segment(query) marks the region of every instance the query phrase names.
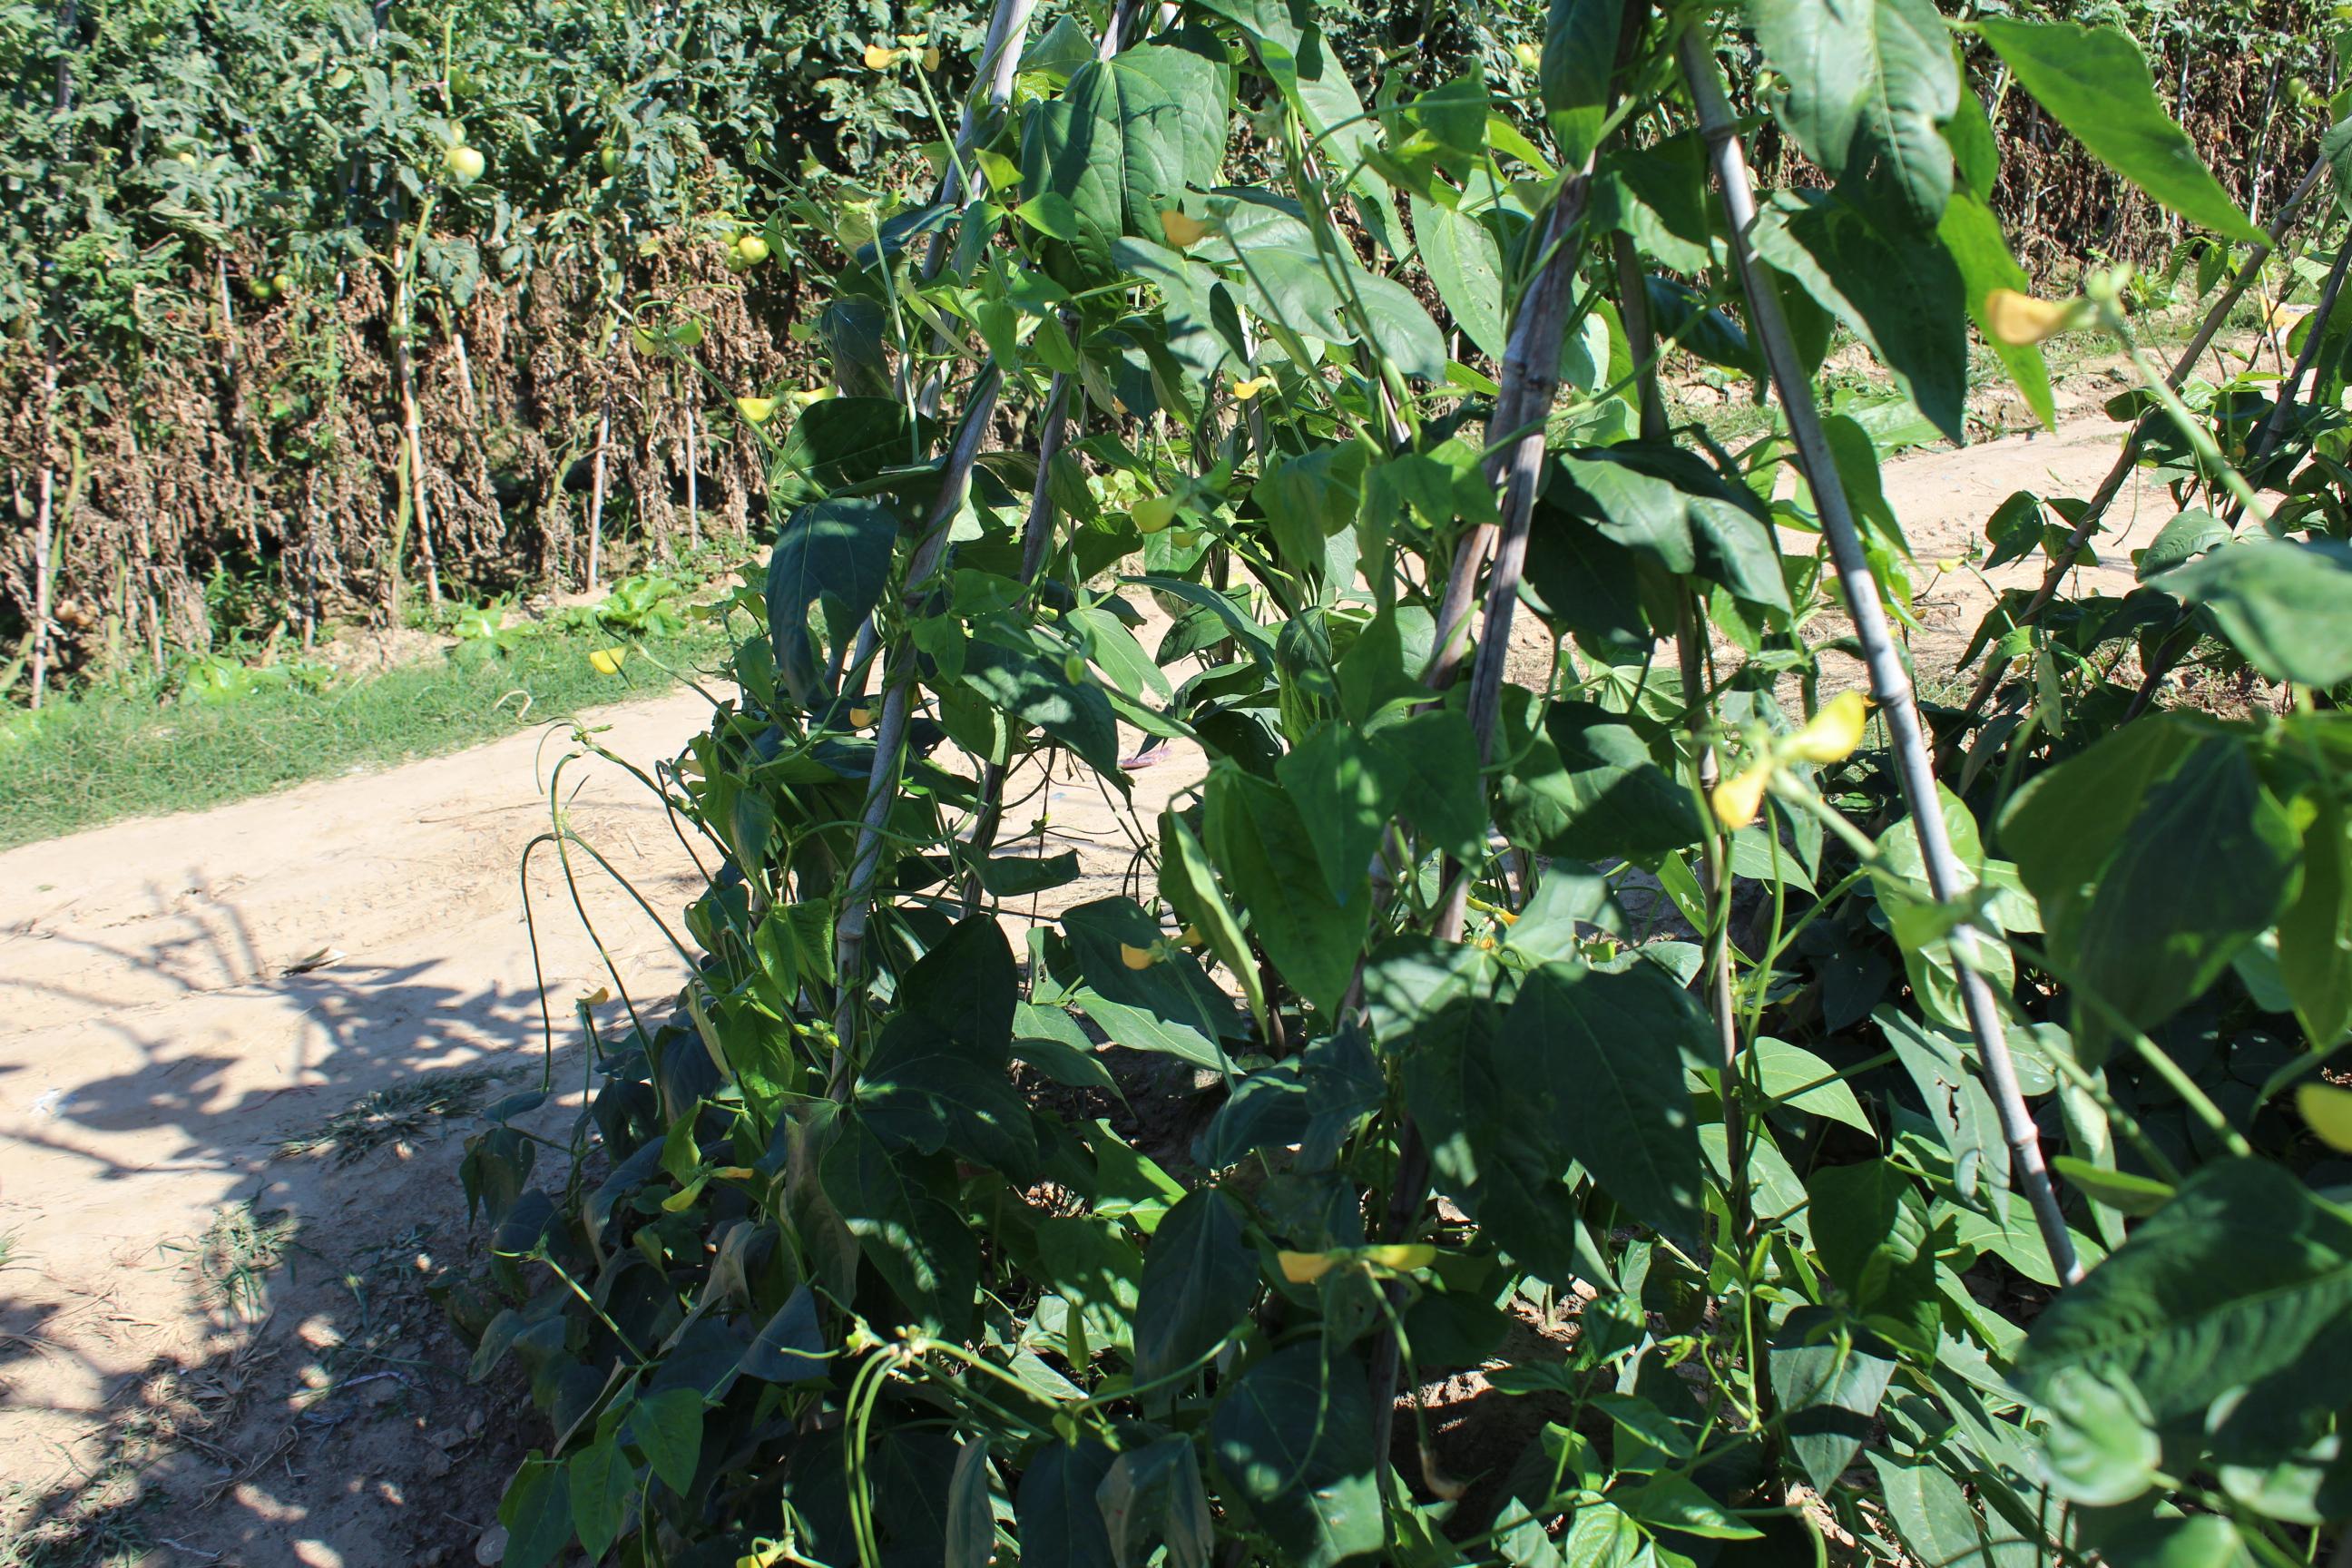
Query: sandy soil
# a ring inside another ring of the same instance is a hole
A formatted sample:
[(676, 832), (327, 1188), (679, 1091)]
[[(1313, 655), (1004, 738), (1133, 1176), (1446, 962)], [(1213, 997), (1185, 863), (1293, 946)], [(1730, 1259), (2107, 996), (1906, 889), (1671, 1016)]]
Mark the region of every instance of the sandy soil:
[[(137, 1563), (362, 1565), (471, 1561), (522, 1436), (509, 1405), (463, 1382), (464, 1354), (422, 1285), (472, 1247), (456, 1174), (467, 1108), (539, 1083), (543, 1065), (532, 948), (516, 879), (523, 846), (549, 824), (541, 774), (565, 747), (525, 738), (184, 817), (122, 824), (0, 857), (0, 1565), (15, 1563), (34, 1531), (80, 1533), (68, 1562), (105, 1546)], [(2016, 488), (2082, 495), (2112, 461), (2118, 429), (2095, 417), (2040, 437), (2015, 437), (1892, 464), (1885, 485), (1922, 563), (1967, 552), (1991, 509)], [(570, 817), (667, 916), (687, 902), (699, 880), (654, 800), (614, 768), (582, 768)], [(558, 1016), (609, 979), (548, 856), (528, 879), (545, 975)], [(663, 936), (606, 878), (583, 875), (583, 902), (630, 991), (658, 998), (677, 984), (681, 963)], [(1083, 850), (1091, 878), (1056, 903), (1106, 893), (1128, 863), (1128, 842), (1091, 786), (1055, 786), (1055, 843)], [(708, 714), (688, 693), (609, 711), (603, 743), (642, 764), (672, 754)], [(1987, 599), (1975, 577), (1922, 570), (1923, 669), (1958, 652)], [(2167, 514), (2158, 496), (2120, 503), (2098, 585), (2128, 585), (2127, 547), (2145, 543)], [(1180, 754), (1142, 774), (1138, 801), (1146, 817), (1198, 767)], [(373, 1096), (373, 1124), (340, 1147), (325, 1141)], [(564, 1127), (577, 1097), (537, 1112), (542, 1131)], [(559, 1049), (556, 1081), (578, 1083), (577, 1063)], [(2000, 577), (2032, 581), (2032, 562)]]

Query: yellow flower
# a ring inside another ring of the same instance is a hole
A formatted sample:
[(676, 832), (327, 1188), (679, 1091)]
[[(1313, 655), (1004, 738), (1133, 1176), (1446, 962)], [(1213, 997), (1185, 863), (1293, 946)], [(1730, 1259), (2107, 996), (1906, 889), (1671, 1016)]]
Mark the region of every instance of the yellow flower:
[(1236, 400), (1247, 402), (1259, 394), (1273, 388), (1277, 383), (1270, 376), (1260, 376), (1235, 383), (1232, 391)]
[(1726, 826), (1738, 831), (1757, 820), (1770, 777), (1771, 766), (1769, 761), (1758, 761), (1738, 775), (1719, 782), (1711, 792), (1710, 800), (1715, 816)]
[(1306, 1253), (1282, 1250), (1277, 1253), (1278, 1264), (1286, 1281), (1295, 1284), (1313, 1284), (1330, 1269), (1337, 1260), (1331, 1255), (1324, 1253)]
[(593, 650), (588, 656), (591, 666), (597, 673), (608, 676), (619, 675), (627, 650), (624, 646)]
[(1208, 225), (1178, 210), (1171, 209), (1162, 213), (1160, 219), (1163, 234), (1170, 244), (1180, 249), (1189, 248), (1212, 232)]
[(2088, 302), (2079, 299), (2062, 302), (2045, 300), (2005, 288), (1991, 289), (1983, 305), (1987, 329), (1997, 341), (2011, 346), (2026, 346), (2041, 342), (2059, 331), (2079, 325), (2089, 312)]
[(870, 708), (860, 706), (850, 708), (848, 714), (849, 724), (854, 728), (861, 729), (872, 722), (872, 713)]
[(1364, 1250), (1363, 1255), (1369, 1261), (1394, 1270), (1406, 1271), (1428, 1267), (1437, 1257), (1437, 1248), (1428, 1244), (1389, 1244), (1372, 1246)]
[(1147, 970), (1160, 960), (1157, 942), (1150, 947), (1140, 947), (1122, 942), (1120, 946), (1120, 956), (1124, 966), (1132, 971)]
[(1130, 515), (1139, 531), (1148, 534), (1158, 532), (1167, 528), (1177, 513), (1180, 504), (1175, 498), (1168, 496), (1146, 497), (1136, 502), (1130, 510)]
[(1859, 689), (1849, 689), (1832, 698), (1786, 743), (1788, 755), (1805, 762), (1826, 764), (1844, 760), (1859, 746), (1865, 728), (1870, 700)]
[(775, 406), (775, 399), (761, 397), (739, 397), (735, 400), (737, 408), (744, 419), (754, 425), (763, 424), (772, 416)]
[(1196, 926), (1187, 925), (1180, 934), (1178, 940), (1181, 945), (1190, 949), (1197, 949), (1205, 945), (1205, 938)]
[(868, 46), (864, 52), (864, 62), (867, 68), (877, 71), (888, 68), (898, 58), (898, 51), (877, 46)]
[(826, 386), (795, 392), (791, 395), (792, 400), (798, 406), (806, 407), (821, 402), (831, 400), (838, 395), (836, 388)]
[(925, 48), (922, 55), (922, 66), (926, 72), (936, 72), (940, 68), (942, 58), (940, 50), (935, 47)]

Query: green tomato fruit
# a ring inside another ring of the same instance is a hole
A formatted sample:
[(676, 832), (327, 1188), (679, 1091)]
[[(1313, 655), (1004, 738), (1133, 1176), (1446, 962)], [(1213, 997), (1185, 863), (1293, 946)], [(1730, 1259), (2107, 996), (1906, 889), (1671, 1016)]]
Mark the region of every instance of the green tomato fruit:
[(747, 266), (756, 266), (765, 261), (770, 257), (770, 247), (765, 239), (756, 233), (747, 233), (738, 238), (734, 247), (737, 257)]
[(1171, 541), (1180, 550), (1190, 550), (1197, 547), (1202, 542), (1202, 534), (1201, 530), (1191, 528), (1180, 528), (1170, 533)]
[(1180, 509), (1180, 502), (1171, 496), (1155, 496), (1138, 500), (1131, 509), (1130, 515), (1138, 529), (1145, 534), (1156, 533), (1169, 527)]
[(616, 174), (621, 166), (622, 156), (618, 149), (609, 146), (601, 150), (598, 156), (600, 167), (604, 174), (610, 176)]
[(445, 154), (445, 166), (456, 183), (461, 185), (468, 185), (481, 178), (487, 168), (486, 159), (482, 152), (469, 146), (459, 145), (449, 148)]
[(276, 295), (282, 298), (290, 296), (294, 286), (289, 276), (284, 273), (278, 273), (271, 280), (271, 287)]

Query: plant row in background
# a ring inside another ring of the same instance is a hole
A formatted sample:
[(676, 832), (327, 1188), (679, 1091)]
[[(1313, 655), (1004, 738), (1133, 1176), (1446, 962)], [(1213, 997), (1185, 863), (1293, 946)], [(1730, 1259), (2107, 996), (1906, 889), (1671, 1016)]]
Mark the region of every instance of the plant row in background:
[[(501, 1503), (509, 1563), (1145, 1564), (1904, 1563), (2307, 1563), (2333, 1559), (2352, 1502), (2337, 1318), (2352, 1293), (2351, 1097), (2328, 1077), (2352, 1026), (2351, 519), (2345, 508), (2345, 169), (2316, 163), (2258, 226), (2202, 164), (2126, 35), (2063, 21), (1942, 17), (1920, 0), (1754, 0), (1740, 7), (1555, 0), (1530, 50), (1536, 92), (1457, 56), (1425, 87), (1376, 75), (1285, 0), (1120, 6), (1070, 27), (1002, 0), (937, 195), (884, 210), (826, 281), (832, 397), (793, 416), (773, 555), (731, 599), (734, 692), (681, 755), (646, 771), (710, 875), (672, 936), (694, 973), (673, 1002), (619, 992), (625, 1023), (579, 1008), (581, 1117), (560, 1143), (509, 1124), (539, 1094), (491, 1109), (463, 1170), (488, 1230), (483, 1273), (447, 1290), (483, 1374), (519, 1373), (545, 1426)], [(2048, 592), (2000, 597), (1960, 671), (1907, 668), (1908, 552), (1879, 465), (1910, 429), (1961, 436), (1972, 327), (2046, 420), (2042, 337), (2091, 325), (2131, 353), (2116, 483), (2089, 497), (2020, 492), (1987, 521), (1993, 553), (2048, 563)], [(2166, 368), (2133, 342), (2124, 274), (2035, 299), (1990, 201), (2007, 162), (1963, 68), (1979, 58), (2198, 237), (2207, 335), (2255, 287), (2319, 303), (2288, 340), (2294, 367), (2202, 381), (2203, 340)], [(1736, 452), (1669, 420), (1657, 374), (1669, 345), (1770, 385), (1780, 423)], [(2066, 591), (2133, 476), (2173, 508), (2121, 597)], [(1133, 850), (1118, 886), (1084, 889), (1054, 801), (1095, 792)], [(1815, 390), (1833, 330), (1866, 342), (1896, 394), (1824, 416)], [(1759, 189), (1747, 150), (1769, 125), (1821, 178)], [(1132, 735), (1200, 766), (1151, 809)], [(581, 739), (533, 857), (592, 870), (562, 805)]]
[[(594, 586), (606, 549), (664, 559), (704, 536), (742, 537), (762, 514), (766, 459), (741, 412), (803, 387), (829, 335), (870, 331), (870, 321), (824, 317), (799, 283), (873, 207), (928, 181), (983, 18), (969, 5), (690, 4), (644, 10), (571, 0), (472, 11), (309, 1), (291, 5), (54, 2), (13, 7), (0, 26), (7, 91), (0, 157), (10, 198), (0, 229), (0, 668), (16, 701), (62, 680), (112, 675), (354, 619), (397, 623), (417, 600), (474, 600), (521, 585)], [(2338, 67), (2323, 34), (2294, 6), (2126, 7), (2121, 19), (2155, 47), (2164, 94), (2200, 139), (2238, 147), (2221, 172), (2233, 195), (2263, 210), (2264, 170), (2303, 157)], [(1990, 197), (2038, 273), (2090, 255), (2158, 255), (2180, 231), (2068, 139), (1996, 61), (1982, 59), (1981, 84), (2006, 160)], [(1444, 59), (1475, 54), (1521, 100), (1532, 92), (1537, 8), (1339, 11), (1323, 24), (1349, 68), (1426, 88)], [(1764, 161), (1784, 183), (1818, 177), (1810, 152), (1767, 128)], [(696, 338), (695, 368), (677, 359), (677, 331)]]

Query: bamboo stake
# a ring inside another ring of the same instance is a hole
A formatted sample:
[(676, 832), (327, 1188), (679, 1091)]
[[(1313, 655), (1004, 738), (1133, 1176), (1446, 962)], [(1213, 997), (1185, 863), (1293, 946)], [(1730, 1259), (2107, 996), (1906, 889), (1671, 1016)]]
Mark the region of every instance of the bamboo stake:
[(689, 527), (689, 548), (698, 552), (702, 544), (698, 519), (698, 456), (696, 431), (696, 412), (691, 397), (684, 400), (684, 442), (685, 473)]
[(421, 445), (421, 423), (415, 394), (410, 341), (415, 329), (410, 283), (403, 258), (396, 250), (393, 264), (396, 277), (393, 314), (394, 371), (402, 411), (404, 440), (407, 448), (407, 480), (420, 554), (425, 575), (429, 603), (438, 606), (441, 597), (436, 552), (433, 542)]
[[(1933, 897), (1948, 904), (1966, 889), (1941, 809), (1932, 762), (1906, 670), (1887, 625), (1877, 588), (1818, 414), (1812, 386), (1795, 353), (1777, 293), (1763, 274), (1752, 243), (1757, 214), (1744, 151), (1707, 42), (1696, 31), (1685, 31), (1678, 43), (1683, 69), (1716, 172), (1756, 340), (1762, 348), (1829, 543), (1841, 586), (1895, 750), (1906, 804), (1914, 823)], [(2060, 1279), (2071, 1284), (2083, 1274), (2012, 1063), (1995, 999), (1977, 963), (1978, 928), (1971, 919), (1955, 926), (1950, 939), (1963, 1004), (2010, 1143), (2018, 1175)]]
[(35, 598), (31, 633), (31, 709), (39, 710), (44, 699), (49, 651), (51, 617), (54, 504), (54, 453), (57, 395), (56, 352), (54, 342), (45, 344), (43, 384), (44, 410), (43, 419), (42, 468), (38, 478), (35, 547)]
[[(2267, 241), (2252, 249), (2228, 287), (2209, 310), (2196, 332), (2177, 358), (2167, 381), (2176, 390), (2187, 377), (2281, 240), (2328, 168), (2325, 159), (2319, 159), (2278, 209), (2269, 227)], [(2137, 424), (2126, 437), (2116, 462), (2094, 493), (2060, 550), (2056, 552), (2038, 588), (2016, 616), (2012, 626), (2022, 627), (2035, 622), (2063, 584), (2075, 557), (2094, 533), (2137, 466), (2141, 449), (2140, 427)], [(1945, 754), (1965, 732), (1999, 686), (2011, 660), (1988, 657), (1967, 704), (1938, 748)]]
[[(835, 1017), (835, 1038), (828, 1093), (836, 1100), (846, 1099), (861, 989), (859, 984), (874, 886), (880, 867), (884, 825), (896, 795), (918, 667), (911, 648), (892, 659), (875, 740), (875, 753), (842, 910), (836, 923), (835, 972), (840, 992)], [(949, 532), (969, 490), (972, 468), (994, 410), (1003, 376), (992, 362), (980, 374), (955, 443), (943, 464), (940, 489), (908, 568), (902, 603), (912, 610), (946, 551)]]
[(611, 423), (609, 392), (601, 408), (597, 435), (592, 460), (592, 482), (588, 522), (585, 588), (593, 593), (599, 584), (601, 560), (601, 524), (606, 489), (607, 461)]

